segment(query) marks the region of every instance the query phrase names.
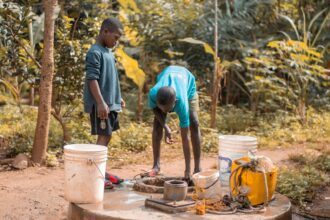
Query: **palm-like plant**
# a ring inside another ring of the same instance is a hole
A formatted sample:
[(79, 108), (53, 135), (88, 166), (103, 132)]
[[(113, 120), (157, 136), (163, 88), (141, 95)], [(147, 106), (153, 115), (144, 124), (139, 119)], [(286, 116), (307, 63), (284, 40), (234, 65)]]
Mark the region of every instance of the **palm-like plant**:
[(16, 88), (9, 82), (3, 79), (0, 79), (0, 85), (2, 85), (7, 89), (8, 89), (15, 99), (18, 100), (18, 92)]

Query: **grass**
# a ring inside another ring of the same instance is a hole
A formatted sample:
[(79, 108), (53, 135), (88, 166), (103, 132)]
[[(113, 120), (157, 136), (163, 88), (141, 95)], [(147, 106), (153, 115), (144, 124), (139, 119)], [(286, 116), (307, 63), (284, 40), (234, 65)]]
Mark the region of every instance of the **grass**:
[[(307, 124), (303, 127), (294, 116), (285, 112), (279, 112), (259, 115), (258, 117), (254, 116), (251, 112), (243, 108), (237, 108), (233, 106), (229, 106), (218, 109), (217, 124), (217, 129), (209, 129), (210, 116), (208, 112), (202, 111), (199, 114), (199, 118), (202, 137), (202, 151), (208, 153), (214, 153), (218, 152), (218, 134), (236, 134), (257, 136), (259, 143), (259, 148), (271, 148), (279, 146), (284, 147), (297, 144), (307, 144), (317, 147), (324, 143), (330, 143), (330, 112), (321, 111), (319, 112), (313, 109), (308, 110)], [(14, 105), (6, 105), (0, 108), (0, 135), (10, 138), (12, 147), (10, 151), (10, 155), (14, 155), (21, 152), (29, 152), (32, 148), (35, 124), (36, 125), (37, 107), (23, 106), (20, 108)], [(132, 152), (141, 152), (151, 147), (152, 117), (148, 116), (146, 122), (139, 124), (133, 120), (134, 114), (127, 109), (120, 116), (121, 130), (114, 133), (110, 146), (113, 149), (119, 149)], [(76, 112), (71, 119), (68, 120), (68, 127), (71, 129), (72, 139), (71, 143), (95, 143), (95, 137), (90, 135), (89, 115), (81, 112)], [(49, 146), (52, 150), (63, 146), (62, 137), (62, 131), (60, 125), (52, 118), (50, 126), (49, 141)], [(172, 130), (176, 132), (173, 136), (179, 142), (180, 138), (178, 125), (179, 121), (175, 114), (171, 114), (168, 122)]]
[(320, 155), (302, 154), (296, 154), (290, 155), (289, 160), (295, 165), (289, 169), (287, 168), (282, 168), (279, 175), (278, 179), (277, 190), (281, 193), (289, 197), (293, 203), (298, 205), (303, 208), (307, 206), (307, 204), (313, 201), (316, 197), (319, 192), (322, 192), (323, 189), (330, 184), (330, 177), (329, 173), (330, 169), (330, 151), (325, 150), (317, 153)]

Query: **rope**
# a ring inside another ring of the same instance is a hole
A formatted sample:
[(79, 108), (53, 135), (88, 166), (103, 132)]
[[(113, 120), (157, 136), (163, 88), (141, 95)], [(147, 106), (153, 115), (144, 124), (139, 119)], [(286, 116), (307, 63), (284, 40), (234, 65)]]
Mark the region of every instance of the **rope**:
[[(218, 177), (213, 183), (206, 187), (205, 188), (199, 187), (200, 188), (204, 190), (206, 190), (210, 188), (216, 184), (219, 180)], [(199, 184), (199, 180), (198, 178), (198, 182)]]
[[(256, 162), (253, 160), (250, 162), (245, 162), (241, 161), (241, 164), (232, 171), (229, 179), (230, 195), (231, 198), (233, 198), (232, 192), (236, 191), (238, 196), (240, 193), (238, 188), (237, 179), (240, 178), (244, 170), (247, 169), (251, 168), (256, 166)], [(249, 210), (243, 209), (239, 209), (236, 211), (246, 213), (258, 212), (262, 212), (266, 211), (265, 207), (269, 206), (268, 205), (269, 196), (268, 198), (269, 192), (267, 180), (265, 169), (262, 167), (258, 169), (263, 175), (264, 182), (265, 186), (266, 200), (264, 204), (260, 207), (259, 208), (255, 208), (249, 205)], [(234, 177), (234, 183), (233, 190), (230, 189), (232, 189), (231, 180), (232, 177)], [(239, 177), (237, 176), (239, 170), (242, 170)]]
[(103, 174), (97, 165), (94, 159), (93, 158), (89, 158), (88, 160), (87, 158), (87, 164), (91, 165), (94, 164), (98, 170), (102, 177), (103, 178), (103, 182), (107, 181), (105, 179), (105, 178), (104, 174)]
[(231, 211), (219, 211), (209, 210), (208, 208), (207, 213), (221, 215), (227, 215), (234, 214), (238, 211), (237, 208), (235, 208)]

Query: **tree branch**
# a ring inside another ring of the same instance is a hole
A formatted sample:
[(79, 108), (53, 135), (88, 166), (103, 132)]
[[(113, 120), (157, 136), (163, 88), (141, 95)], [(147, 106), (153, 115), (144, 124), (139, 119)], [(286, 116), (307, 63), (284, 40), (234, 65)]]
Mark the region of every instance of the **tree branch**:
[(38, 67), (40, 69), (41, 69), (41, 65), (40, 64), (30, 52), (26, 48), (16, 36), (12, 29), (6, 25), (10, 31), (12, 36), (13, 36), (13, 38), (24, 50), (32, 60)]
[(40, 64), (35, 58), (25, 47), (16, 37), (17, 36), (13, 36), (15, 41), (23, 48), (28, 55), (38, 67), (40, 69), (41, 69), (41, 65)]

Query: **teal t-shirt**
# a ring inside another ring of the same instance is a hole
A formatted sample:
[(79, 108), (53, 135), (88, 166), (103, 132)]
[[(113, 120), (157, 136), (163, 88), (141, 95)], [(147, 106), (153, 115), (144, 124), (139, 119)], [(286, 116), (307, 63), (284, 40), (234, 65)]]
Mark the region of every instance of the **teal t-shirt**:
[(93, 105), (96, 106), (96, 101), (93, 96), (90, 90), (88, 83), (89, 80), (97, 80), (98, 82), (101, 94), (104, 100), (110, 108), (110, 111), (121, 111), (121, 95), (119, 79), (117, 70), (115, 64), (115, 58), (113, 52), (109, 49), (102, 46), (98, 44), (94, 44), (87, 53), (86, 58), (86, 73), (84, 89), (84, 111), (91, 114)]
[(169, 86), (173, 87), (176, 93), (176, 102), (174, 107), (172, 111), (176, 112), (179, 118), (180, 122), (180, 127), (185, 128), (190, 125), (189, 116), (189, 102), (194, 96), (196, 92), (196, 88), (195, 79), (194, 75), (188, 70), (186, 68), (179, 66), (169, 66), (163, 70), (157, 77), (155, 86), (150, 90), (148, 98), (148, 103), (149, 107), (153, 109), (153, 108), (157, 107), (156, 102), (157, 93), (160, 88), (165, 86)]

